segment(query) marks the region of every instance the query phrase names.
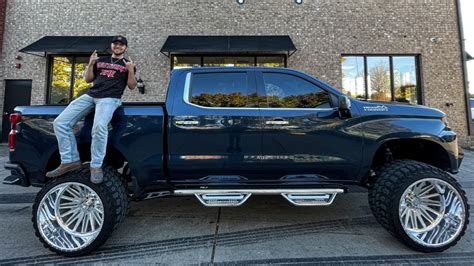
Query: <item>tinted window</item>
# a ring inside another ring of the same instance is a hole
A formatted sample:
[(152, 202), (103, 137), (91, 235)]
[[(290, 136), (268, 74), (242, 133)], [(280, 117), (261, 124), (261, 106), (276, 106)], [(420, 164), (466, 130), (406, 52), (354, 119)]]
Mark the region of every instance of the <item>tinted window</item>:
[(365, 73), (364, 57), (341, 57), (342, 71), (342, 92), (348, 95), (353, 97), (365, 99), (366, 98), (365, 81), (364, 73)]
[(72, 56), (68, 57), (58, 56), (54, 56), (52, 59), (51, 76), (48, 84), (50, 97), (49, 102), (51, 104), (66, 104), (85, 93), (92, 84), (85, 81), (85, 74), (87, 65), (89, 61), (89, 57), (78, 57)]
[(254, 66), (277, 67), (286, 67), (285, 63), (286, 55), (258, 56), (254, 55), (242, 56), (211, 56), (189, 55), (173, 55), (172, 57), (173, 65), (172, 63), (174, 69), (182, 68), (197, 67), (235, 67)]
[[(368, 99), (380, 101), (391, 101), (408, 102), (414, 104), (418, 103), (419, 93), (419, 88), (417, 75), (418, 65), (416, 56), (364, 56), (345, 56), (341, 57), (342, 71), (342, 91), (350, 96), (364, 99)], [(368, 90), (368, 95), (364, 92)]]
[(369, 99), (380, 101), (391, 101), (391, 87), (390, 70), (390, 66), (389, 57), (368, 57), (367, 61), (368, 69), (368, 85)]
[(413, 104), (417, 104), (417, 83), (416, 62), (415, 57), (393, 57), (393, 66), (395, 93), (395, 100), (401, 102), (408, 102)]
[(246, 73), (204, 73), (202, 74), (193, 74), (191, 81), (190, 94), (190, 102), (201, 106), (210, 107), (255, 107), (256, 97), (256, 93), (250, 92), (248, 78)]
[(256, 66), (271, 67), (285, 67), (285, 57), (281, 56), (269, 56), (265, 57), (257, 57), (257, 59)]
[(231, 57), (218, 56), (214, 57), (203, 57), (203, 66), (206, 67), (237, 67), (254, 66), (254, 57)]
[(261, 106), (275, 108), (329, 108), (330, 106), (329, 94), (315, 85), (301, 78), (291, 75), (279, 73), (263, 73), (264, 83), (266, 96), (264, 100), (259, 102)]
[(200, 67), (201, 65), (201, 57), (191, 56), (174, 56), (173, 59), (173, 68), (176, 69), (185, 68), (196, 67)]

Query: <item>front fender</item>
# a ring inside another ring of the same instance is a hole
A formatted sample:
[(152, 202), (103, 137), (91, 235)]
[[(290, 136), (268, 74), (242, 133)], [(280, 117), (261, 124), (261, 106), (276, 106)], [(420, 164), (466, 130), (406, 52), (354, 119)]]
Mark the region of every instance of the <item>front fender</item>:
[[(446, 158), (446, 169), (452, 173), (457, 173), (462, 156), (458, 146), (456, 133), (446, 126), (440, 118), (412, 117), (379, 117), (377, 118), (365, 117), (365, 121), (362, 123), (364, 132), (364, 159), (363, 172), (367, 175), (376, 159), (377, 154), (381, 154), (377, 152), (388, 143), (395, 141), (406, 141), (412, 143), (417, 143), (424, 142), (439, 146)], [(413, 149), (417, 148), (416, 144)]]

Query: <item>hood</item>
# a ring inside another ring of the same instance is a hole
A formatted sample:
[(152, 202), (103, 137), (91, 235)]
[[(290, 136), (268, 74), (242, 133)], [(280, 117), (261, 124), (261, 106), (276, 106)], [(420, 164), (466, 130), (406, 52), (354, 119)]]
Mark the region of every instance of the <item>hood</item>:
[(445, 113), (437, 109), (424, 106), (420, 105), (413, 105), (405, 103), (389, 102), (362, 101), (355, 99), (351, 99), (352, 102), (357, 108), (360, 112), (362, 116), (373, 115), (403, 116), (416, 117), (425, 117), (438, 118), (440, 119), (445, 116)]

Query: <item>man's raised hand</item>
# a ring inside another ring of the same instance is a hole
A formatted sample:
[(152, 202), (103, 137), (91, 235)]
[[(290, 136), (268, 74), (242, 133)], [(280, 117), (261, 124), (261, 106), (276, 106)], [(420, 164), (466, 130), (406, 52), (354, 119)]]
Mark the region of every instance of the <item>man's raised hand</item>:
[(135, 67), (135, 64), (132, 60), (130, 56), (127, 62), (126, 60), (126, 65), (127, 69), (129, 72), (133, 72)]
[(93, 65), (97, 62), (98, 58), (99, 58), (96, 50), (95, 49), (91, 56), (89, 61), (89, 65)]

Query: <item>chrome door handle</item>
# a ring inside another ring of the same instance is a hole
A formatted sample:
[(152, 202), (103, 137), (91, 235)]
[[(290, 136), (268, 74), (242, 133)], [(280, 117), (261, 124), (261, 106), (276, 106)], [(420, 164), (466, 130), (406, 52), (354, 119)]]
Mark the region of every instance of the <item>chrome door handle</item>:
[(199, 121), (187, 120), (182, 120), (180, 121), (175, 121), (175, 125), (198, 125), (199, 123)]
[(264, 122), (266, 123), (264, 124), (269, 125), (288, 125), (289, 123), (289, 121), (285, 120), (269, 120)]

